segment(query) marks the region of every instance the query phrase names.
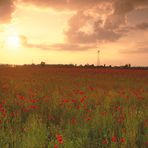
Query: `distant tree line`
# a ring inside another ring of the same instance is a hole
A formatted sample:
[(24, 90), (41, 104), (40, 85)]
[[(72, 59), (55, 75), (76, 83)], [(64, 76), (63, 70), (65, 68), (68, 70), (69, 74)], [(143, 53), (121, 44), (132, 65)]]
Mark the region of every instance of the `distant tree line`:
[(87, 68), (105, 68), (103, 69), (107, 68), (118, 69), (116, 68), (121, 69), (144, 69), (148, 70), (148, 66), (131, 66), (131, 64), (127, 64), (119, 66), (105, 65), (107, 64), (97, 66), (93, 64), (88, 64), (88, 63), (84, 65), (80, 64), (81, 65), (73, 64), (46, 64), (46, 62), (42, 61), (41, 60), (40, 64), (36, 64), (32, 63), (32, 64), (16, 65), (4, 64), (0, 64), (0, 67), (11, 67), (26, 66), (30, 66), (34, 67), (32, 66), (48, 67), (70, 67), (68, 68), (72, 67), (76, 67)]

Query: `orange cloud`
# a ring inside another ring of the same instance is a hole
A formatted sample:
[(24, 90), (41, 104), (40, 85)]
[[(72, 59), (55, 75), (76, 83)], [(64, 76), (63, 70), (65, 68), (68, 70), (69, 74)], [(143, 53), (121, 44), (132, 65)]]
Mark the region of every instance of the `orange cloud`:
[(27, 37), (26, 37), (22, 35), (20, 35), (21, 44), (25, 47), (30, 48), (37, 48), (43, 50), (52, 50), (56, 51), (54, 50), (63, 51), (81, 51), (88, 50), (93, 48), (97, 48), (95, 47), (97, 46), (93, 45), (77, 44), (65, 43), (50, 44), (46, 44), (42, 43), (38, 44), (29, 43)]
[(11, 19), (12, 12), (14, 11), (14, 1), (12, 0), (0, 0), (0, 23), (8, 23)]
[[(36, 45), (28, 43), (26, 38), (22, 36), (21, 38), (24, 46), (30, 47), (31, 48), (50, 49), (54, 47), (56, 49), (62, 49), (69, 50), (67, 49), (85, 50), (94, 45), (94, 47), (101, 42), (112, 42), (116, 41), (122, 37), (124, 37), (132, 30), (136, 28), (140, 30), (146, 30), (148, 27), (147, 22), (139, 22), (138, 25), (132, 26), (128, 25), (126, 20), (128, 16), (129, 12), (135, 11), (138, 7), (140, 9), (144, 8), (148, 9), (148, 0), (0, 0), (0, 23), (5, 23), (11, 20), (11, 16), (15, 9), (15, 3), (23, 3), (27, 5), (34, 5), (41, 8), (49, 7), (60, 11), (64, 11), (66, 10), (70, 11), (74, 10), (77, 12), (71, 18), (68, 23), (68, 29), (64, 32), (67, 38), (67, 43), (63, 44), (50, 45), (40, 44)], [(88, 23), (91, 30), (88, 34), (86, 31), (86, 27), (87, 29)], [(82, 44), (87, 44), (86, 47), (79, 46)]]

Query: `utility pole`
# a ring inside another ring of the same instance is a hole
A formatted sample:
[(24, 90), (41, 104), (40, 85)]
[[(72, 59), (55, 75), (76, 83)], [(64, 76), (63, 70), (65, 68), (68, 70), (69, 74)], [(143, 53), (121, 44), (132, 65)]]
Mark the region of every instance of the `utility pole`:
[(97, 53), (97, 66), (100, 66), (100, 50), (98, 50)]

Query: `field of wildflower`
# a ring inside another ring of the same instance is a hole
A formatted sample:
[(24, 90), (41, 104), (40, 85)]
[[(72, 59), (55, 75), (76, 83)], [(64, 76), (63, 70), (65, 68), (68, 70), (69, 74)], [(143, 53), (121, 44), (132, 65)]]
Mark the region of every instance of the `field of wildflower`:
[(0, 148), (144, 148), (148, 147), (148, 70), (120, 69), (83, 68), (41, 67), (38, 66), (30, 67), (25, 66), (12, 68), (10, 67), (0, 68)]

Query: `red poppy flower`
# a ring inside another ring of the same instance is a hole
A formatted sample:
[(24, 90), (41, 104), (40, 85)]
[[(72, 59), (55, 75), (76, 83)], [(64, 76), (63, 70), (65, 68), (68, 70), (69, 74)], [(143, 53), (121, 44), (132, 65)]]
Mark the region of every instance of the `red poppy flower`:
[(112, 142), (117, 142), (117, 139), (114, 135), (111, 139)]
[(120, 140), (121, 143), (125, 143), (125, 138), (123, 137), (121, 137)]
[(104, 145), (108, 143), (107, 139), (103, 139), (102, 141), (102, 145), (103, 143)]
[(54, 148), (58, 148), (58, 147), (55, 143)]
[(60, 145), (61, 144), (63, 143), (63, 139), (62, 135), (56, 135), (56, 138)]

